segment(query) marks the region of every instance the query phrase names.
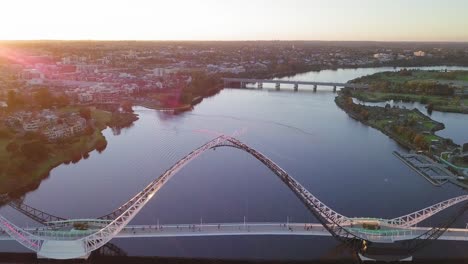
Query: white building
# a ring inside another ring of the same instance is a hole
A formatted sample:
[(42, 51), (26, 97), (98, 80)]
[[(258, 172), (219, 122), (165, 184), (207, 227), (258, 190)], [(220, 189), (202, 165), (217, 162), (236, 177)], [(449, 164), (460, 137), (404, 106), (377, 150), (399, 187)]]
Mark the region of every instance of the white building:
[(24, 80), (40, 79), (44, 79), (44, 75), (43, 73), (36, 69), (25, 69), (20, 73), (20, 77)]
[(390, 61), (395, 57), (391, 54), (385, 53), (376, 53), (378, 54), (374, 54), (373, 57), (378, 60), (382, 62), (386, 61)]
[(179, 69), (177, 68), (154, 68), (152, 71), (154, 76), (157, 77), (162, 77), (166, 75), (173, 74), (179, 72)]
[(86, 73), (97, 73), (99, 68), (98, 65), (86, 64), (77, 64), (76, 66), (76, 70), (77, 72)]
[(426, 53), (423, 51), (417, 51), (413, 53), (414, 55), (414, 56), (418, 57), (422, 57), (426, 56)]
[(93, 100), (93, 95), (90, 93), (81, 93), (79, 94), (78, 95), (78, 99), (81, 103), (85, 103), (90, 102)]
[(30, 85), (42, 85), (44, 82), (44, 80), (39, 78), (33, 78), (35, 79), (31, 79), (27, 81), (27, 84)]
[(26, 131), (37, 131), (40, 127), (42, 124), (42, 123), (39, 119), (35, 119), (27, 122), (23, 123), (23, 129)]

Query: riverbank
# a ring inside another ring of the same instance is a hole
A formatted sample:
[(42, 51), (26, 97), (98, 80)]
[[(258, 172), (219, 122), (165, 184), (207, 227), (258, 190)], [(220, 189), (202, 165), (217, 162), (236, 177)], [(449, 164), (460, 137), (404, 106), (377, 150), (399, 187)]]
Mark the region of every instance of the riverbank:
[(408, 70), (404, 69), (396, 72), (382, 72), (360, 77), (350, 81), (350, 83), (368, 85), (370, 89), (363, 91), (352, 91), (352, 96), (362, 101), (369, 102), (383, 102), (393, 100), (407, 102), (418, 102), (427, 105), (429, 113), (434, 110), (442, 112), (464, 113), (468, 113), (468, 71), (436, 71)]
[(436, 135), (435, 132), (444, 129), (444, 125), (431, 119), (416, 109), (411, 110), (399, 108), (367, 106), (354, 103), (350, 93), (342, 90), (335, 99), (335, 103), (350, 116), (355, 119), (382, 132), (409, 150), (420, 151), (442, 152), (448, 149), (453, 149), (459, 147), (450, 140)]
[[(438, 159), (443, 153), (452, 153), (457, 151), (461, 146), (454, 144), (452, 140), (435, 135), (435, 132), (444, 129), (444, 124), (434, 121), (416, 109), (411, 110), (397, 107), (389, 107), (367, 106), (353, 103), (350, 90), (346, 89), (341, 91), (335, 99), (335, 103), (351, 117), (356, 120), (366, 125), (376, 129), (383, 133), (405, 148), (410, 151), (419, 153), (437, 160), (441, 168), (448, 167)], [(451, 173), (446, 174), (453, 177), (444, 178), (444, 182), (435, 181), (424, 172), (417, 171), (434, 185), (439, 186), (448, 181), (463, 188), (467, 187), (467, 180), (465, 180), (459, 170), (450, 169)], [(450, 174), (454, 172), (457, 176)], [(447, 169), (440, 169), (441, 172)]]
[[(106, 127), (118, 128), (122, 128), (130, 125), (139, 118), (133, 113), (118, 114), (98, 109), (91, 109), (90, 114), (89, 127), (81, 135), (54, 142), (46, 141), (41, 138), (37, 137), (26, 138), (17, 136), (13, 136), (0, 140), (0, 158), (1, 162), (0, 171), (0, 193), (5, 193), (14, 192), (20, 189), (35, 185), (48, 176), (51, 170), (63, 164), (77, 163), (82, 159), (88, 159), (89, 153), (95, 150), (102, 152), (107, 147), (107, 142), (102, 132)], [(26, 155), (24, 146), (33, 146), (29, 151), (37, 152), (39, 156), (32, 158)], [(78, 111), (77, 108), (69, 107), (65, 111)], [(13, 150), (11, 146), (17, 146)]]
[(176, 106), (164, 106), (154, 101), (148, 101), (142, 102), (144, 101), (140, 101), (135, 103), (135, 106), (139, 106), (144, 107), (150, 109), (161, 111), (168, 111), (175, 112), (184, 111), (188, 111), (192, 109), (192, 105), (190, 104), (183, 104)]
[(454, 98), (443, 96), (429, 96), (399, 93), (368, 92), (360, 91), (352, 91), (352, 96), (357, 99), (364, 102), (370, 102), (374, 103), (391, 101), (392, 100), (396, 101), (409, 102), (418, 102), (427, 105), (432, 105), (432, 110), (442, 112), (461, 113), (468, 114), (468, 99)]

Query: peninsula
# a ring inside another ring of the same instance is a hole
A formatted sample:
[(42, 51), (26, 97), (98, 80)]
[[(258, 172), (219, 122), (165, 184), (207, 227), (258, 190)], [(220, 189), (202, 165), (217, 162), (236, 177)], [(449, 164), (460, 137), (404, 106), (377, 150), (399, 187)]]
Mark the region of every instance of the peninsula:
[(392, 100), (399, 101), (418, 102), (425, 104), (429, 115), (435, 110), (450, 112), (468, 113), (466, 104), (468, 100), (468, 72), (462, 71), (445, 72), (413, 70), (403, 70), (395, 72), (385, 72), (363, 77), (350, 81), (350, 83), (368, 85), (369, 89), (359, 91), (349, 88), (341, 90), (335, 100), (336, 104), (345, 111), (353, 118), (380, 131), (411, 151), (430, 158), (436, 165), (452, 171), (446, 174), (452, 175), (451, 181), (466, 188), (468, 181), (468, 147), (466, 143), (463, 147), (454, 143), (451, 139), (438, 136), (436, 132), (445, 128), (444, 124), (435, 121), (417, 109), (408, 109), (404, 107), (392, 106), (388, 103), (383, 107), (366, 105), (358, 102), (384, 102)]

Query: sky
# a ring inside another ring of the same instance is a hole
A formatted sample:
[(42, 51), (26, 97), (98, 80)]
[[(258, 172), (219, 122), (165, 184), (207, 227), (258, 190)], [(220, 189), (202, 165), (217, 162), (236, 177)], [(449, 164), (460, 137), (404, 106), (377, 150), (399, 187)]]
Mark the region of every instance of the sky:
[(360, 40), (383, 41), (468, 41), (468, 0), (0, 0), (0, 40), (21, 40), (44, 39), (71, 40)]

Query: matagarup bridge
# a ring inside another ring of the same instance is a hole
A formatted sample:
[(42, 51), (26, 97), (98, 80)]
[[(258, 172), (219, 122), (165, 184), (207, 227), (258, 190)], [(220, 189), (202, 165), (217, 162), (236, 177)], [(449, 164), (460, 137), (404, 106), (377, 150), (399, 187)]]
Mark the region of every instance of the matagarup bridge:
[[(94, 251), (105, 245), (113, 238), (138, 237), (199, 236), (232, 235), (322, 235), (332, 236), (342, 242), (361, 241), (380, 243), (392, 243), (398, 241), (409, 241), (443, 239), (448, 240), (467, 241), (467, 229), (449, 229), (449, 224), (442, 227), (413, 227), (418, 223), (454, 205), (468, 200), (468, 195), (459, 196), (439, 203), (410, 214), (392, 219), (368, 218), (350, 218), (338, 213), (318, 199), (278, 165), (258, 151), (232, 137), (224, 135), (214, 139), (189, 153), (127, 202), (113, 212), (97, 219), (77, 219), (69, 220), (51, 215), (23, 204), (11, 204), (16, 208), (37, 221), (44, 219), (45, 228), (25, 229), (16, 226), (0, 215), (0, 228), (4, 233), (0, 238), (6, 239), (6, 235), (11, 239), (15, 240), (41, 257), (55, 259), (87, 258)], [(261, 223), (213, 224), (161, 226), (129, 226), (130, 222), (159, 190), (182, 168), (208, 150), (219, 147), (231, 147), (239, 149), (248, 153), (268, 167), (299, 199), (318, 220), (320, 224)], [(368, 225), (377, 226), (378, 230), (370, 230)], [(77, 231), (77, 226), (87, 227)], [(467, 203), (460, 213), (468, 208)]]

